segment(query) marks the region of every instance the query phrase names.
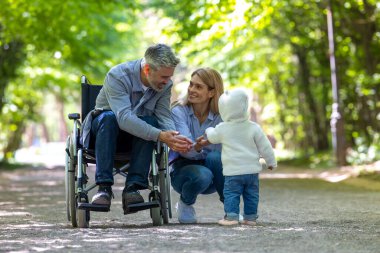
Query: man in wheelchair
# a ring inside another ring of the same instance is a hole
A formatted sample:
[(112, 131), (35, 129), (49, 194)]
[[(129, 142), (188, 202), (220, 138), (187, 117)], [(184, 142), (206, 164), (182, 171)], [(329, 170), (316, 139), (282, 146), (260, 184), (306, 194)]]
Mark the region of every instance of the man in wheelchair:
[(148, 177), (152, 153), (154, 148), (155, 142), (159, 141), (167, 144), (170, 149), (181, 152), (187, 152), (191, 147), (192, 141), (179, 135), (171, 118), (170, 105), (171, 89), (173, 85), (171, 78), (179, 61), (170, 47), (164, 44), (157, 44), (148, 48), (145, 53), (144, 58), (116, 65), (107, 73), (103, 86), (96, 100), (96, 108), (88, 114), (83, 123), (82, 145), (87, 149), (92, 142), (95, 148), (96, 166), (95, 180), (99, 191), (92, 197), (92, 204), (110, 206), (113, 195), (111, 187), (114, 183), (113, 172), (115, 155), (117, 147), (121, 147), (125, 151), (131, 151), (130, 165), (122, 197), (124, 213), (128, 213), (128, 205), (144, 202), (139, 190), (148, 188)]

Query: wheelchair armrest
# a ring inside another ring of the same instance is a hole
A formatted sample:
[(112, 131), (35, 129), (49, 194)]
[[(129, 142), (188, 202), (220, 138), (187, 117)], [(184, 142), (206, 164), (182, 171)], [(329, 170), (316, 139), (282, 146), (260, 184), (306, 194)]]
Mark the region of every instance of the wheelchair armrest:
[(80, 114), (78, 113), (70, 113), (68, 116), (69, 119), (72, 120), (78, 120), (80, 118)]

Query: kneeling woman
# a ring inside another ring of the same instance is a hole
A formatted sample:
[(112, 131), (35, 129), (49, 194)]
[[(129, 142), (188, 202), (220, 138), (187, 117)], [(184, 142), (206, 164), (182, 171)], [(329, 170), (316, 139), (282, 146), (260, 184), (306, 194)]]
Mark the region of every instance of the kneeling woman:
[(204, 135), (205, 131), (208, 127), (214, 127), (222, 121), (218, 109), (218, 102), (219, 98), (223, 92), (223, 82), (219, 73), (213, 69), (209, 68), (200, 68), (192, 73), (190, 82), (187, 94), (184, 99), (176, 103), (172, 110), (172, 116), (176, 126), (177, 131), (182, 135), (187, 137), (195, 142), (193, 147), (188, 153), (177, 153), (171, 151), (169, 159), (172, 163), (171, 182), (174, 189), (180, 194), (180, 198), (177, 209), (178, 215), (178, 219), (180, 223), (197, 223), (196, 214), (193, 206), (199, 194), (210, 194), (216, 192), (218, 193), (221, 201), (223, 202), (223, 192), (224, 178), (222, 173), (221, 152), (221, 144), (205, 146), (200, 137)]

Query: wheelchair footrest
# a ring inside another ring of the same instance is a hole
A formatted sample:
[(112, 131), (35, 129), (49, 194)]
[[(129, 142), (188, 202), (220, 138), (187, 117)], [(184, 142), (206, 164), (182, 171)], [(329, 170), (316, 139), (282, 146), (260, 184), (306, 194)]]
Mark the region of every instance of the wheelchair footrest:
[(99, 205), (88, 203), (78, 203), (78, 209), (91, 211), (102, 212), (109, 212), (110, 210), (110, 206), (104, 205)]
[(130, 213), (139, 211), (153, 208), (158, 207), (160, 207), (160, 202), (157, 200), (153, 200), (155, 201), (139, 203), (135, 204), (128, 205), (128, 212)]

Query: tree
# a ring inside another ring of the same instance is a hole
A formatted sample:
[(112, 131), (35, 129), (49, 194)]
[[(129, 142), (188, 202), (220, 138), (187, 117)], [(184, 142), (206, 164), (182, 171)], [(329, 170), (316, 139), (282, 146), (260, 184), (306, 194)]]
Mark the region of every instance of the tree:
[(334, 28), (333, 13), (331, 5), (331, 1), (329, 0), (327, 4), (327, 22), (328, 28), (329, 50), (331, 74), (331, 78), (333, 98), (331, 121), (331, 127), (333, 146), (334, 151), (337, 163), (342, 166), (346, 164), (346, 151), (344, 133), (343, 116), (341, 112), (341, 108), (339, 92), (339, 82), (338, 82), (336, 65), (335, 56), (335, 45)]
[[(276, 132), (276, 137), (285, 148), (292, 148), (304, 155), (311, 156), (317, 152), (329, 149), (332, 136), (329, 127), (329, 118), (332, 113), (333, 94), (331, 92), (326, 15), (326, 1), (321, 0), (308, 2), (295, 0), (283, 1), (278, 0), (266, 1), (223, 0), (215, 2), (203, 1), (172, 1), (170, 5), (159, 4), (160, 1), (150, 1), (162, 16), (171, 18), (172, 25), (162, 31), (166, 34), (177, 34), (176, 45), (193, 66), (205, 65), (213, 67), (221, 71), (228, 86), (236, 85), (250, 87), (256, 95), (257, 103), (261, 105), (265, 128)], [(343, 134), (349, 140), (347, 144), (353, 149), (360, 146), (361, 154), (365, 153), (371, 147), (379, 151), (380, 145), (376, 144), (379, 139), (379, 79), (380, 56), (379, 17), (379, 7), (375, 0), (347, 0), (333, 2), (336, 33), (336, 57), (339, 68), (338, 77), (341, 81), (340, 98), (343, 106), (342, 114), (346, 121)], [(380, 158), (380, 152), (373, 152), (372, 160), (376, 157)]]
[[(43, 97), (42, 93), (53, 93), (61, 102), (79, 101), (79, 78), (82, 73), (89, 73), (90, 77), (99, 80), (113, 63), (125, 56), (127, 52), (134, 56), (138, 44), (133, 39), (138, 38), (137, 30), (132, 27), (137, 24), (134, 12), (139, 10), (139, 5), (133, 1), (77, 1), (73, 0), (63, 1), (54, 0), (50, 1), (32, 0), (3, 0), (0, 9), (0, 111), (1, 115), (0, 124), (2, 134), (1, 142), (10, 155), (20, 143), (20, 133), (30, 119), (36, 120)], [(21, 112), (26, 105), (29, 109), (22, 120), (16, 120), (15, 113)], [(17, 103), (17, 93), (9, 94), (15, 91), (15, 86), (23, 95), (27, 94), (27, 99), (21, 99), (21, 103)]]

